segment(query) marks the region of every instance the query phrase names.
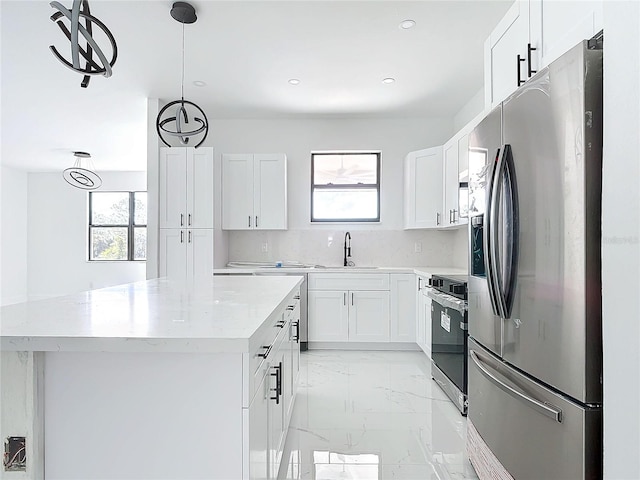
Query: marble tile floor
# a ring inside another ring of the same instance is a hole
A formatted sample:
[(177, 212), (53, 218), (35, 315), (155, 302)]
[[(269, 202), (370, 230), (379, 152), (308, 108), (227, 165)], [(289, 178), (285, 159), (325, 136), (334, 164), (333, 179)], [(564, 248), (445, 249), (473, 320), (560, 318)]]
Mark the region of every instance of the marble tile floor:
[(466, 421), (431, 378), (431, 366), (426, 356), (420, 352), (340, 351), (313, 350), (302, 353), (299, 388), (286, 443), (279, 480), (384, 480), (391, 479), (414, 480), (454, 480), (478, 478), (468, 460), (465, 449)]

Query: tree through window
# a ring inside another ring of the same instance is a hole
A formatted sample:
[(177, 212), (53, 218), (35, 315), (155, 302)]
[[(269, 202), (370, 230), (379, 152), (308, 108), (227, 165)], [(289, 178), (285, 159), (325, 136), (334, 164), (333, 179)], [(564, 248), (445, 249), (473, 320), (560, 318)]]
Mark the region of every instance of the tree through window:
[(89, 192), (89, 261), (125, 261), (146, 260), (147, 216), (147, 192)]

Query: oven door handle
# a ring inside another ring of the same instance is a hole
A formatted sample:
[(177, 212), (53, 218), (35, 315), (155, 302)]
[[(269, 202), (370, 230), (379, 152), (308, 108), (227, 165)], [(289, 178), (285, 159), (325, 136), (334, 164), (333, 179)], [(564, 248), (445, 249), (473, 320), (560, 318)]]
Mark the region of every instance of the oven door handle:
[(463, 315), (467, 312), (467, 302), (464, 300), (436, 291), (437, 290), (426, 288), (426, 295), (438, 304), (445, 308), (449, 308), (457, 311)]

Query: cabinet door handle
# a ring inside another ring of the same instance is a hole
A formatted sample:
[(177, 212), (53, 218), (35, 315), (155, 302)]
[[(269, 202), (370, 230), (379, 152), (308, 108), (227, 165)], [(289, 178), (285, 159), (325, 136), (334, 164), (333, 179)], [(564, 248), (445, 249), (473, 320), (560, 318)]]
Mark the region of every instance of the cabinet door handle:
[(280, 363), (276, 366), (271, 367), (277, 370), (275, 373), (269, 374), (276, 379), (276, 388), (269, 389), (275, 393), (275, 397), (270, 397), (270, 399), (275, 400), (275, 403), (278, 404), (280, 403), (280, 397), (282, 394), (282, 362), (278, 362)]
[(343, 305), (347, 306), (345, 305), (347, 304), (346, 301), (346, 297), (347, 293), (345, 291), (343, 294)]
[(299, 321), (296, 321), (292, 323), (292, 327), (295, 328), (295, 333), (293, 337), (296, 343), (299, 343)]
[(185, 231), (181, 230), (180, 235), (180, 243), (184, 243), (184, 232)]
[(419, 276), (418, 281), (418, 291), (422, 290), (421, 289), (421, 282), (422, 280)]
[(249, 214), (248, 219), (248, 226), (251, 227), (251, 217)]
[(255, 228), (258, 228), (258, 216), (255, 216)]
[(188, 214), (188, 226), (191, 226), (192, 223), (191, 218), (191, 214)]
[(527, 59), (522, 58), (518, 53), (517, 58), (517, 85), (518, 87), (522, 85), (526, 81), (521, 79), (521, 69), (520, 64), (526, 60)]
[(532, 69), (532, 51), (536, 51), (537, 49), (536, 48), (531, 46), (531, 42), (528, 45), (528, 56), (527, 60), (528, 68), (528, 77), (530, 77), (534, 74), (538, 72), (537, 71)]
[(184, 226), (184, 214), (181, 213), (180, 216), (180, 226)]
[(273, 345), (270, 345), (266, 346), (262, 346), (261, 348), (265, 349), (265, 351), (261, 353), (257, 354), (257, 356), (263, 358), (267, 358), (271, 350)]
[(354, 303), (354, 293), (351, 293), (351, 304), (353, 307)]
[(190, 229), (188, 232), (188, 243), (191, 243), (192, 232)]
[(440, 225), (440, 214), (438, 211), (436, 214), (436, 225)]
[(451, 223), (456, 223), (457, 219), (456, 220), (457, 214), (457, 209), (453, 209), (452, 211), (453, 217), (453, 222)]

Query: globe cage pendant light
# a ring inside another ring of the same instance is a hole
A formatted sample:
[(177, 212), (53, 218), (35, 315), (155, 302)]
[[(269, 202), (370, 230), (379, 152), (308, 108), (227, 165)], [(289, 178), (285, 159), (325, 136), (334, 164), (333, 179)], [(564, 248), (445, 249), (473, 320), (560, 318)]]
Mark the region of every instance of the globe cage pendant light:
[(75, 187), (85, 190), (94, 190), (99, 188), (102, 184), (102, 179), (95, 171), (90, 153), (80, 151), (76, 151), (72, 153), (76, 159), (73, 167), (68, 168), (63, 171), (63, 177), (66, 182)]
[[(207, 136), (209, 127), (207, 118), (204, 112), (199, 106), (192, 102), (184, 99), (184, 25), (194, 23), (197, 19), (194, 7), (186, 2), (175, 2), (171, 10), (171, 15), (174, 19), (182, 24), (182, 68), (181, 99), (170, 102), (161, 109), (157, 117), (156, 123), (156, 127), (159, 137), (166, 146), (172, 146), (163, 135), (171, 137), (177, 137), (181, 145), (189, 145), (191, 138), (202, 135), (201, 140), (195, 145), (195, 149), (203, 143)], [(170, 108), (176, 106), (174, 116), (163, 117)], [(191, 130), (187, 129), (195, 122), (195, 127)], [(190, 117), (188, 110), (195, 110)], [(170, 125), (175, 128), (169, 129)]]

